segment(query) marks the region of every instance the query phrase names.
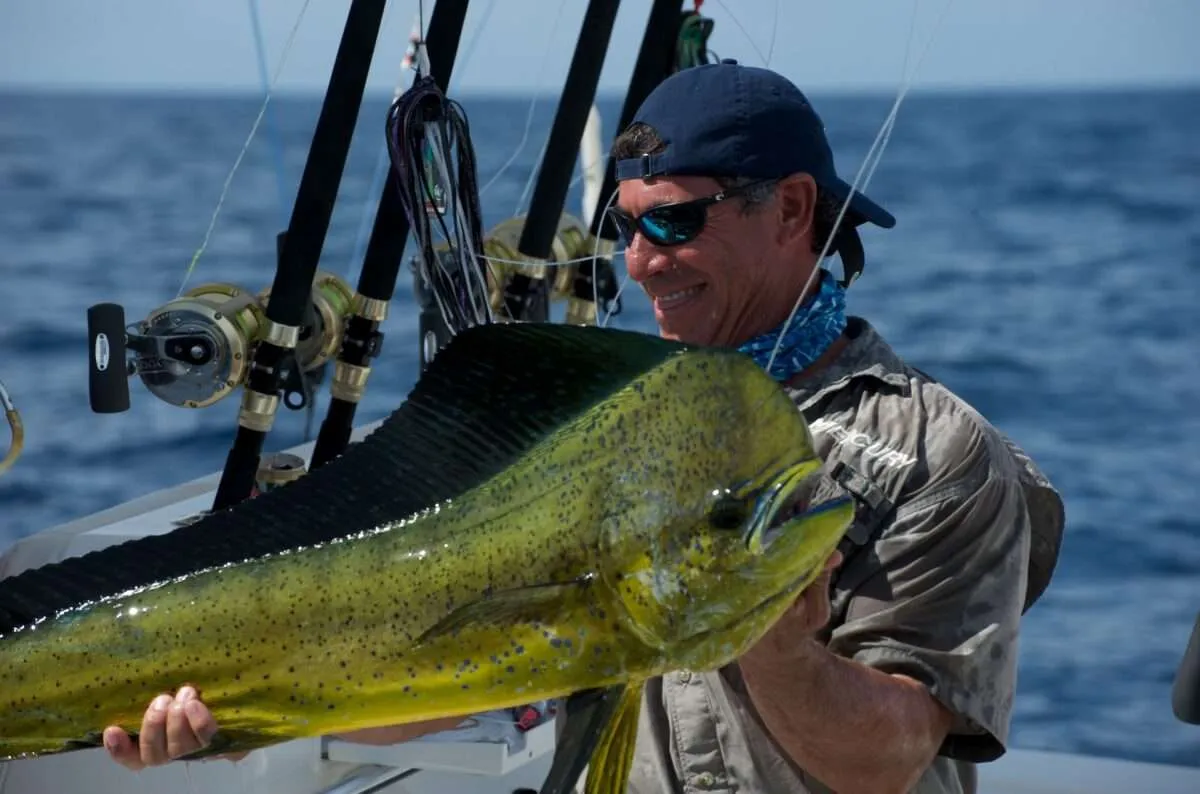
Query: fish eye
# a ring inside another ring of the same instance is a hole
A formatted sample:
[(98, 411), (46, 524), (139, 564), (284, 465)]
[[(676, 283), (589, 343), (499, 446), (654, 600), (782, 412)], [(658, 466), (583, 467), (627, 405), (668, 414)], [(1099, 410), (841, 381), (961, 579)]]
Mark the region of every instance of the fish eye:
[(731, 495), (723, 495), (717, 499), (709, 513), (708, 517), (710, 525), (715, 529), (724, 530), (740, 529), (747, 517), (747, 506), (744, 500)]

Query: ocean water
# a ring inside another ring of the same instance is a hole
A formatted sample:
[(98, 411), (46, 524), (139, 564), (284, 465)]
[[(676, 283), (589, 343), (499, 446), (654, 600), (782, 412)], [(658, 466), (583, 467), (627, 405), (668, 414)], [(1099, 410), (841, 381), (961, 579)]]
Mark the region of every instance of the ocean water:
[[(1012, 739), (1013, 745), (1200, 766), (1200, 729), (1176, 722), (1170, 711), (1170, 685), (1200, 603), (1200, 525), (1195, 504), (1200, 472), (1200, 250), (1200, 90), (1133, 93), (910, 96), (867, 192), (898, 216), (895, 230), (866, 229), (867, 270), (848, 297), (852, 312), (869, 317), (908, 360), (944, 381), (1025, 446), (1066, 496), (1068, 531), (1055, 581), (1025, 620), (1019, 690)], [(24, 535), (219, 469), (235, 433), (236, 398), (198, 412), (165, 405), (135, 382), (129, 413), (92, 415), (87, 401), (86, 307), (117, 300), (132, 322), (175, 295), (259, 106), (257, 99), (204, 96), (16, 95), (0, 95), (0, 373), (27, 422), (26, 453), (0, 481), (0, 550)], [(258, 290), (272, 282), (275, 238), (291, 209), (281, 205), (276, 164), (279, 145), (285, 191), (294, 197), (321, 98), (278, 98), (234, 178), (212, 238), (188, 285), (227, 280)], [(539, 101), (529, 138), (521, 145), (529, 99), (465, 97), (483, 184), (514, 159), (483, 196), (488, 226), (516, 213), (553, 113), (553, 99)], [(387, 96), (366, 101), (321, 265), (354, 280), (359, 264), (354, 257), (380, 151)], [(359, 420), (380, 419), (398, 404), (416, 377), (415, 312), (406, 268)], [(852, 179), (887, 112), (891, 97), (817, 97), (842, 171)], [(306, 414), (283, 412), (267, 442), (271, 451), (305, 440)], [(653, 330), (648, 302), (631, 287), (614, 326)], [(600, 102), (608, 139), (620, 102)], [(567, 208), (577, 212), (581, 193), (575, 184)], [(315, 429), (327, 403), (318, 401)]]

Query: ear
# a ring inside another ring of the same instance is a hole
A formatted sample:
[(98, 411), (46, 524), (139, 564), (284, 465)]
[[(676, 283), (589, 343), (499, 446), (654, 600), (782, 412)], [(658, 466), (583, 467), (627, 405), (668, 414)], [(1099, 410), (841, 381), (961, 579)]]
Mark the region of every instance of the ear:
[(799, 245), (806, 246), (812, 229), (817, 193), (815, 181), (808, 173), (797, 173), (789, 176), (780, 181), (777, 187), (777, 201), (779, 244), (784, 247), (791, 248)]

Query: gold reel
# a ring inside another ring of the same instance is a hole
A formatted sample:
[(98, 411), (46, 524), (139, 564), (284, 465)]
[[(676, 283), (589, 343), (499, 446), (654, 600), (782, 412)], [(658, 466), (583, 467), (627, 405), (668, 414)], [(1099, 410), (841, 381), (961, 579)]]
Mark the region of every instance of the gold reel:
[(137, 327), (128, 344), (136, 356), (136, 371), (148, 390), (167, 403), (190, 408), (202, 408), (213, 404), (227, 396), (243, 382), (247, 372), (253, 345), (265, 318), (254, 294), (233, 284), (212, 283), (200, 285), (151, 312)]
[[(234, 284), (212, 283), (198, 286), (150, 313), (129, 335), (128, 348), (134, 352), (136, 372), (150, 392), (170, 404), (190, 408), (203, 408), (222, 400), (244, 383), (254, 351), (264, 332), (270, 288), (255, 294)], [(296, 364), (303, 373), (316, 369), (335, 356), (342, 340), (345, 322), (353, 307), (354, 291), (336, 274), (320, 271), (313, 280), (311, 305), (295, 352)]]
[(568, 300), (566, 323), (595, 322), (595, 305), (589, 309), (574, 297), (573, 288), (579, 265), (576, 261), (590, 256), (595, 241), (581, 221), (565, 211), (561, 216), (551, 246), (551, 256), (546, 260), (535, 260), (520, 253), (518, 247), (526, 220), (525, 216), (505, 220), (495, 226), (484, 238), (484, 255), (488, 257), (487, 272), (490, 304), (497, 321), (508, 321), (504, 297), (505, 289), (514, 275), (521, 274), (531, 279), (548, 281), (552, 301)]
[[(353, 312), (355, 293), (341, 277), (326, 271), (318, 271), (313, 282), (310, 312), (301, 330), (296, 354), (300, 369), (305, 372), (316, 369), (334, 357), (341, 346), (346, 320)], [(258, 293), (259, 302), (264, 309), (269, 305), (270, 287)]]

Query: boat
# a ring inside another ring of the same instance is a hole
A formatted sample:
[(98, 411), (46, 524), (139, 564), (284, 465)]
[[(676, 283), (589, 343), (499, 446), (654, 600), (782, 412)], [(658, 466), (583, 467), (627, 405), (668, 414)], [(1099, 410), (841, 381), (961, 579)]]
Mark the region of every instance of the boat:
[[(379, 426), (353, 422), (399, 270), (409, 222), (394, 190), (383, 190), (357, 288), (315, 269), (328, 219), (326, 197), (336, 193), (340, 166), (310, 155), (288, 230), (280, 235), (278, 268), (271, 289), (257, 295), (233, 285), (200, 285), (150, 313), (144, 321), (127, 328), (121, 305), (101, 303), (89, 310), (90, 390), (93, 411), (104, 413), (128, 410), (130, 376), (135, 374), (156, 397), (184, 407), (201, 408), (240, 390), (243, 405), (235, 440), (223, 470), (27, 536), (0, 554), (0, 578), (172, 529), (323, 465)], [(237, 764), (222, 761), (175, 763), (132, 775), (97, 749), (0, 763), (0, 794), (125, 792), (134, 784), (146, 791), (224, 792), (269, 791), (290, 794), (366, 794), (370, 792), (466, 794), (535, 793), (548, 770), (555, 745), (555, 720), (546, 714), (532, 724), (486, 736), (469, 727), (390, 746), (371, 746), (324, 738), (297, 740), (259, 750)], [(478, 242), (494, 262), (509, 257), (492, 284), (491, 305), (506, 306), (521, 320), (546, 321), (553, 301), (567, 302), (567, 319), (595, 322), (598, 305), (618, 300), (609, 260), (615, 235), (605, 228), (602, 204), (612, 190), (613, 174), (604, 167), (601, 121), (593, 100), (617, 5), (616, 0), (591, 0), (552, 128), (528, 215), (499, 225)], [(1001, 760), (979, 766), (981, 794), (1025, 794), (1058, 792), (1179, 794), (1200, 791), (1200, 769), (1013, 748)], [(344, 157), (361, 96), (386, 0), (353, 0), (311, 149), (335, 160)], [(678, 66), (676, 42), (686, 24), (690, 58), (701, 57), (712, 24), (677, 0), (654, 0), (618, 130), (657, 81)], [(330, 407), (317, 440), (268, 455), (260, 455), (282, 392), (288, 408), (304, 407), (312, 373), (333, 365)], [(442, 92), (446, 91), (468, 4), (467, 0), (437, 0), (413, 57)], [(451, 331), (428, 272), (416, 264), (412, 287), (421, 299), (419, 338), (422, 367), (434, 358)], [(1200, 724), (1200, 620), (1177, 684), (1176, 712), (1182, 720)], [(566, 183), (578, 155), (586, 190), (578, 217), (563, 212)], [(429, 172), (424, 201), (444, 213), (448, 186), (435, 178), (449, 169), (444, 161)], [(14, 432), (13, 450), (3, 460), (11, 466), (21, 448), (18, 408), (0, 384), (0, 397)], [(286, 339), (270, 330), (283, 326), (306, 328), (304, 339)], [(251, 364), (279, 364), (274, 376), (250, 377)], [(164, 368), (162, 358), (187, 365)]]

